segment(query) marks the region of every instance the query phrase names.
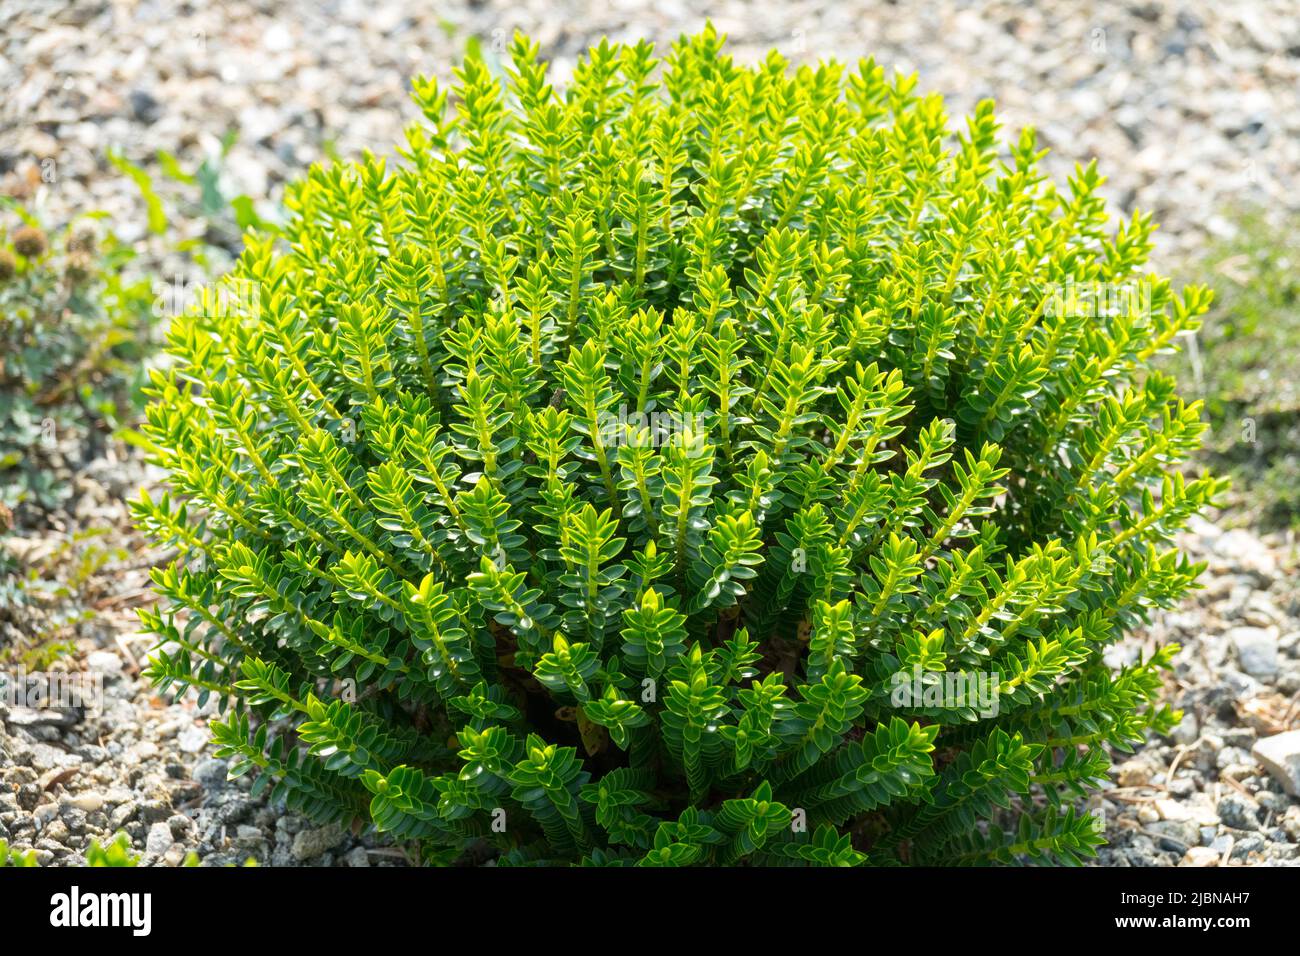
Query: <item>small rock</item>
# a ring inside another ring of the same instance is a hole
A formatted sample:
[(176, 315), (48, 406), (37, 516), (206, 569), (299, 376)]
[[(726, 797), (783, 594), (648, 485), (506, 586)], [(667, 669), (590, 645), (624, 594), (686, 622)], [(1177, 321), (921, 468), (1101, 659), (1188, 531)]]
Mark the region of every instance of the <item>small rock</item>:
[(168, 850), (174, 842), (171, 829), (166, 823), (159, 822), (151, 825), (145, 843), (146, 852), (160, 856)]
[(112, 829), (116, 830), (122, 828), (135, 817), (139, 810), (139, 805), (134, 801), (128, 801), (114, 809), (110, 816), (110, 824)]
[(138, 764), (155, 758), (159, 753), (157, 745), (150, 741), (141, 741), (128, 749), (124, 756), (125, 760), (131, 764)]
[(211, 758), (198, 762), (194, 767), (192, 773), (193, 779), (210, 789), (214, 789), (224, 786), (227, 781), (227, 763), (223, 760)]
[(1195, 742), (1199, 734), (1199, 723), (1195, 714), (1190, 712), (1185, 712), (1181, 721), (1170, 731), (1170, 739), (1176, 744), (1187, 746)]
[(1216, 553), (1232, 562), (1234, 566), (1243, 571), (1251, 573), (1265, 582), (1271, 582), (1277, 573), (1277, 561), (1267, 544), (1255, 534), (1243, 528), (1235, 528), (1226, 531), (1215, 540), (1213, 547)]
[(1244, 749), (1233, 746), (1225, 746), (1216, 756), (1216, 766), (1221, 771), (1234, 766), (1251, 765), (1250, 755)]
[(108, 681), (119, 676), (123, 669), (123, 661), (118, 655), (108, 651), (96, 650), (88, 654), (86, 658), (86, 666), (90, 671), (102, 674)]
[(76, 752), (84, 762), (94, 765), (101, 765), (107, 762), (110, 758), (108, 751), (104, 748), (91, 744), (87, 744), (78, 748)]
[(1218, 867), (1220, 859), (1220, 854), (1210, 847), (1196, 846), (1188, 849), (1180, 865), (1191, 867)]
[(1300, 806), (1292, 805), (1286, 812), (1280, 824), (1291, 841), (1300, 842)]
[(197, 782), (187, 780), (176, 783), (170, 790), (172, 806), (179, 806), (199, 800), (203, 794), (203, 788)]
[(1268, 790), (1261, 790), (1253, 795), (1264, 811), (1271, 812), (1277, 819), (1283, 817), (1291, 805), (1291, 801), (1283, 794)]
[(12, 707), (6, 721), (8, 725), (16, 727), (53, 727), (66, 728), (74, 725), (80, 720), (80, 714), (74, 710), (36, 709), (20, 706)]
[(1294, 666), (1280, 668), (1278, 673), (1273, 679), (1273, 684), (1278, 691), (1288, 696), (1300, 693), (1300, 667)]
[(205, 728), (195, 725), (190, 725), (180, 732), (178, 739), (178, 745), (183, 752), (190, 753), (197, 753), (203, 750), (209, 739), (209, 734)]
[(139, 805), (139, 813), (144, 822), (152, 824), (165, 821), (174, 814), (170, 801), (158, 799), (146, 801)]
[(163, 860), (164, 864), (170, 867), (177, 867), (182, 865), (187, 855), (185, 849), (180, 843), (175, 843), (163, 854)]
[(1275, 629), (1249, 626), (1231, 628), (1226, 637), (1236, 650), (1241, 669), (1253, 677), (1266, 678), (1276, 674), (1278, 667), (1277, 633)]
[[(1252, 677), (1228, 665), (1220, 669), (1217, 674), (1222, 690), (1226, 691), (1230, 699), (1235, 701), (1246, 700), (1258, 695), (1262, 688), (1260, 683)], [(1216, 686), (1215, 690), (1221, 689)]]
[(1128, 760), (1117, 768), (1117, 781), (1121, 787), (1134, 787), (1146, 785), (1151, 781), (1152, 769), (1146, 762), (1138, 760)]
[(80, 833), (84, 832), (87, 822), (87, 814), (83, 811), (69, 805), (61, 811), (61, 819), (71, 833)]
[(1232, 849), (1230, 859), (1244, 859), (1252, 853), (1256, 853), (1264, 850), (1266, 843), (1262, 837), (1253, 834), (1237, 840)]
[(130, 91), (128, 99), (133, 116), (142, 123), (149, 125), (157, 121), (161, 115), (161, 106), (156, 98), (147, 91), (138, 89)]
[(35, 770), (41, 773), (58, 768), (70, 767), (81, 763), (83, 758), (44, 743), (33, 744), (30, 760), (30, 766)]
[(1243, 617), (1248, 624), (1258, 627), (1266, 628), (1277, 624), (1282, 621), (1283, 617), (1272, 600), (1267, 593), (1257, 591), (1252, 593), (1243, 610)]
[(1217, 806), (1217, 811), (1224, 824), (1235, 829), (1246, 830), (1258, 830), (1260, 825), (1259, 818), (1259, 808), (1255, 803), (1237, 794), (1228, 794), (1220, 799)]
[(43, 792), (42, 788), (36, 783), (29, 783), (21, 786), (17, 793), (17, 802), (20, 808), (29, 812), (35, 809), (40, 799)]
[(342, 827), (335, 823), (324, 827), (299, 831), (294, 837), (292, 848), (293, 857), (301, 863), (318, 856), (335, 847), (344, 839), (345, 833)]
[(1194, 847), (1200, 845), (1200, 832), (1197, 826), (1189, 822), (1173, 821), (1160, 821), (1150, 825), (1149, 830), (1154, 834), (1158, 834), (1161, 849), (1183, 853), (1190, 847)]
[(60, 820), (54, 820), (44, 831), (44, 838), (53, 842), (61, 845), (65, 844), (70, 834), (69, 828)]
[(1257, 741), (1252, 750), (1252, 756), (1293, 796), (1300, 797), (1300, 730), (1293, 730)]
[(1224, 729), (1221, 734), (1225, 746), (1249, 749), (1254, 743), (1257, 738), (1256, 732), (1248, 727)]
[(347, 853), (345, 858), (348, 866), (357, 868), (370, 866), (368, 854), (365, 847), (358, 846)]
[(38, 776), (30, 767), (19, 765), (4, 770), (0, 777), (4, 783), (12, 787), (17, 787), (29, 783), (33, 783), (37, 780)]
[(1187, 821), (1193, 819), (1193, 815), (1181, 802), (1164, 798), (1160, 798), (1154, 801), (1154, 807), (1159, 819), (1174, 821)]
[(247, 818), (255, 808), (254, 802), (237, 794), (219, 803), (211, 804), (211, 811), (215, 820), (222, 824), (235, 824)]

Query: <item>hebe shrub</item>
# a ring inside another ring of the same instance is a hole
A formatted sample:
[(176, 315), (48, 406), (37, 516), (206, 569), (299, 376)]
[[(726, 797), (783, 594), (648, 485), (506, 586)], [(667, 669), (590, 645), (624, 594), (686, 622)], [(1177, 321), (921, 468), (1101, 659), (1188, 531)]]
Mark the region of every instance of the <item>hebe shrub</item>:
[(161, 639), (153, 679), (236, 704), (213, 728), (219, 752), (297, 810), (420, 840), (434, 862), (693, 864), (1079, 861), (1102, 840), (1080, 799), (1108, 768), (1107, 746), (1123, 749), (1178, 719), (1156, 700), (1173, 647), (1112, 672), (1102, 650), (1190, 586), (1199, 571), (1169, 546), (1170, 534), (1220, 491), (1220, 481), (1177, 471), (1203, 427), (1149, 360), (1197, 323), (1210, 295), (1141, 272), (1154, 226), (1143, 214), (1109, 230), (1092, 165), (1059, 190), (1042, 176), (1032, 130), (1002, 153), (988, 102), (951, 139), (941, 101), (873, 64), (788, 69), (775, 53), (753, 69), (734, 64), (713, 30), (679, 41), (660, 66), (648, 45), (594, 47), (557, 95), (531, 41), (516, 37), (504, 77), (471, 57), (450, 94), (430, 79), (413, 84), (427, 122), (410, 126), (395, 170), (378, 158), (313, 170), (287, 194), (291, 218), (281, 235), (252, 235), (227, 288), (171, 329), (172, 371), (155, 376), (147, 429), (173, 490), (135, 506), (141, 521), (182, 556), (154, 577), (169, 606), (144, 618)]

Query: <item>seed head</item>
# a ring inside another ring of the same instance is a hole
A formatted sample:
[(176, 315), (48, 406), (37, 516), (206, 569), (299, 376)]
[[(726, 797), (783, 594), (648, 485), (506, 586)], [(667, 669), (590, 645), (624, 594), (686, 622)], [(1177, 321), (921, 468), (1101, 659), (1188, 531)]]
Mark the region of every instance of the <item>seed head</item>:
[(14, 249), (20, 255), (28, 259), (38, 258), (48, 250), (48, 241), (44, 232), (38, 228), (31, 226), (24, 226), (15, 231), (13, 238)]

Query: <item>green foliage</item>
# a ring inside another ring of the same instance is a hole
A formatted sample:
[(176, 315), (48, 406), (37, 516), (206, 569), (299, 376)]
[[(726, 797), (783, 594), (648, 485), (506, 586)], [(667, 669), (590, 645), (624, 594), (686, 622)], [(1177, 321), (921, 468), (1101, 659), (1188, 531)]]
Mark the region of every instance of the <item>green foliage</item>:
[[(168, 603), (143, 617), (160, 638), (152, 678), (232, 708), (213, 728), (220, 751), (290, 806), (323, 820), (362, 821), (421, 846), (423, 860), (658, 865), (1077, 862), (1101, 840), (1072, 805), (1106, 770), (1105, 746), (1128, 747), (1178, 718), (1156, 702), (1172, 647), (1113, 674), (1101, 660), (1105, 646), (1189, 589), (1200, 570), (1170, 548), (1172, 533), (1223, 489), (1216, 478), (1184, 478), (1175, 466), (1197, 445), (1199, 418), (1148, 365), (1209, 306), (1209, 292), (1140, 273), (1154, 225), (1142, 214), (1109, 230), (1091, 165), (1060, 189), (1041, 176), (1032, 130), (1001, 153), (989, 103), (950, 139), (941, 101), (871, 63), (788, 70), (776, 53), (754, 69), (734, 64), (711, 29), (677, 43), (661, 65), (648, 44), (592, 48), (562, 97), (549, 86), (535, 43), (516, 37), (504, 79), (471, 56), (450, 92), (423, 78), (413, 88), (427, 122), (410, 126), (397, 169), (376, 158), (313, 170), (288, 193), (289, 220), (279, 236), (251, 234), (230, 283), (256, 290), (231, 309), (208, 302), (171, 328), (172, 369), (154, 374), (146, 430), (172, 489), (134, 504), (139, 523), (182, 555), (153, 579)], [(1060, 294), (1071, 282), (1130, 287), (1141, 294), (1085, 313)]]
[(101, 845), (98, 840), (92, 840), (86, 852), (86, 865), (90, 867), (103, 867), (128, 868), (137, 866), (140, 856), (131, 852), (130, 840), (127, 834), (120, 832), (106, 845)]
[[(97, 839), (92, 839), (85, 853), (86, 866), (94, 868), (134, 868), (138, 866), (142, 854), (132, 852), (130, 838), (125, 832), (118, 832), (113, 839), (102, 845)], [(6, 840), (0, 839), (0, 866), (33, 867), (39, 866), (34, 850), (18, 853), (11, 851)], [(196, 853), (191, 852), (186, 855), (181, 865), (185, 867), (198, 867), (200, 861)], [(255, 861), (249, 857), (244, 866), (256, 866)]]
[[(131, 852), (129, 837), (124, 832), (120, 832), (106, 845), (101, 845), (98, 840), (92, 840), (86, 851), (86, 865), (90, 867), (136, 867), (141, 856)], [(11, 851), (6, 840), (0, 839), (0, 866), (29, 867), (39, 866), (34, 849), (22, 853)], [(192, 864), (187, 860), (186, 865), (195, 865), (197, 860)]]
[[(251, 197), (243, 194), (231, 195), (229, 177), (226, 171), (228, 154), (237, 141), (237, 131), (232, 129), (221, 138), (218, 151), (207, 151), (198, 163), (188, 170), (173, 153), (161, 150), (155, 156), (162, 175), (175, 187), (165, 190), (170, 204), (184, 217), (201, 221), (205, 226), (203, 238), (180, 241), (178, 248), (188, 252), (196, 263), (207, 269), (213, 267), (212, 254), (219, 247), (234, 255), (238, 250), (240, 230), (253, 227), (272, 230), (276, 227), (260, 216)], [(166, 229), (166, 212), (164, 199), (149, 173), (118, 155), (110, 154), (110, 161), (136, 182), (146, 207), (151, 229), (161, 234)]]
[(76, 629), (95, 617), (94, 604), (103, 594), (104, 580), (117, 564), (129, 557), (124, 549), (101, 545), (102, 529), (70, 533), (39, 560), (25, 563), (14, 560), (11, 567), (0, 561), (0, 665), (17, 666), (29, 672), (48, 670), (60, 659), (75, 652)]
[(56, 463), (71, 450), (87, 460), (99, 453), (112, 430), (133, 417), (149, 334), (153, 299), (147, 281), (124, 278), (122, 269), (135, 255), (110, 234), (98, 238), (88, 224), (74, 224), (50, 236), (25, 211), (19, 210), (18, 221), (31, 222), (6, 231), (0, 223), (0, 259), (7, 259), (13, 271), (0, 268), (0, 501), (14, 508), (19, 526), (40, 522), (45, 512), (63, 505), (73, 490), (57, 478)]
[(31, 850), (24, 852), (11, 851), (7, 840), (0, 838), (0, 867), (20, 867), (29, 868), (38, 866), (35, 851)]

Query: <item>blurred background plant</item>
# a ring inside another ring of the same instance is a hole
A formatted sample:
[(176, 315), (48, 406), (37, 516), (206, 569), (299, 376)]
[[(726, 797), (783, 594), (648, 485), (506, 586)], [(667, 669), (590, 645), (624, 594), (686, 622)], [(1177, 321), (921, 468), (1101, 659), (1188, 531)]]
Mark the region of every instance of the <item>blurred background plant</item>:
[(135, 418), (146, 353), (150, 349), (153, 294), (145, 278), (128, 278), (124, 267), (136, 254), (109, 230), (97, 228), (97, 217), (91, 213), (58, 230), (48, 229), (32, 211), (6, 200), (6, 215), (0, 222), (0, 501), (13, 510), (15, 528), (45, 525), (48, 512), (65, 504), (73, 489), (62, 477), (100, 453), (115, 429)]
[[(141, 854), (132, 852), (130, 839), (126, 833), (118, 832), (113, 838), (102, 844), (97, 840), (92, 840), (85, 852), (85, 866), (93, 868), (134, 868), (139, 865)], [(34, 868), (40, 865), (33, 850), (24, 852), (11, 850), (7, 841), (0, 838), (0, 867)], [(182, 865), (189, 867), (198, 865), (198, 858), (191, 852)]]
[(76, 651), (74, 636), (79, 625), (94, 619), (94, 605), (106, 595), (107, 583), (101, 573), (130, 558), (128, 552), (115, 542), (112, 528), (80, 529), (36, 544), (36, 550), (29, 551), (25, 542), (11, 542), (10, 548), (0, 548), (0, 561), (8, 561), (8, 567), (0, 567), (0, 667), (20, 667), (28, 671), (43, 671)]
[[(143, 201), (148, 233), (161, 238), (175, 260), (186, 263), (186, 274), (164, 279), (156, 274), (157, 267), (107, 225), (107, 213), (89, 211), (60, 226), (50, 225), (39, 195), (26, 203), (0, 198), (0, 666), (44, 670), (73, 655), (82, 626), (95, 618), (94, 604), (105, 596), (111, 574), (132, 556), (124, 546), (128, 529), (100, 524), (93, 507), (82, 508), (80, 479), (95, 459), (126, 463), (141, 407), (140, 392), (170, 317), (190, 302), (195, 285), (229, 267), (244, 225), (265, 225), (245, 196), (231, 199), (221, 160), (235, 137), (225, 138), (220, 151), (187, 172), (171, 154), (158, 153), (159, 179), (112, 149), (104, 157), (135, 189)], [(169, 225), (169, 210), (174, 218), (207, 223), (199, 234), (182, 239)]]
[(1203, 397), (1210, 427), (1201, 458), (1214, 472), (1234, 478), (1226, 522), (1275, 529), (1300, 529), (1300, 219), (1277, 225), (1260, 209), (1243, 209), (1233, 215), (1234, 234), (1209, 246), (1202, 255), (1184, 268), (1184, 276), (1211, 284), (1216, 289), (1216, 303), (1184, 351), (1165, 360), (1190, 398)]
[[(274, 231), (276, 223), (260, 214), (254, 198), (236, 191), (226, 167), (226, 159), (238, 139), (238, 132), (232, 128), (220, 139), (219, 145), (188, 170), (172, 151), (158, 150), (154, 157), (162, 177), (156, 179), (143, 167), (130, 161), (120, 150), (110, 149), (106, 156), (110, 164), (135, 184), (145, 205), (149, 232), (162, 237), (169, 233), (167, 208), (171, 206), (176, 217), (202, 227), (197, 233), (191, 228), (189, 237), (175, 240), (170, 246), (209, 275), (217, 275), (225, 271), (242, 249), (242, 232), (251, 227)], [(280, 219), (281, 211), (275, 206), (272, 217)]]

